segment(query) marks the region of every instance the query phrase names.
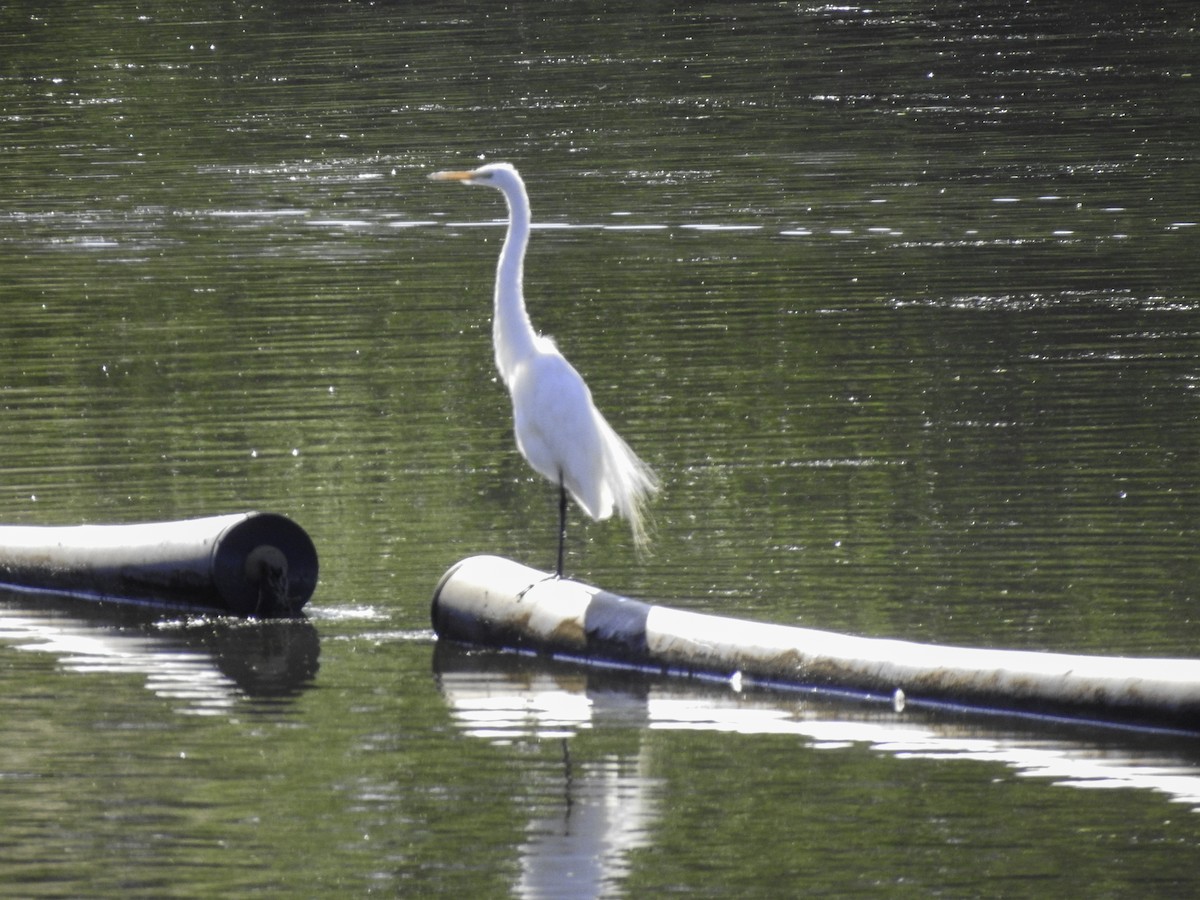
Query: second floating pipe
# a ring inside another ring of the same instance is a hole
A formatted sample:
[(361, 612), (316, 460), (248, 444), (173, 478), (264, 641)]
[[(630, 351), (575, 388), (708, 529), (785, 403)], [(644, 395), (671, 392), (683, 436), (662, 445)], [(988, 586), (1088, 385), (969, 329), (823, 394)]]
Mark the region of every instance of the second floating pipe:
[(637, 601), (569, 580), (557, 580), (545, 573), (499, 557), (481, 556), (462, 560), (445, 574), (435, 591), (432, 612), (434, 628), (440, 638), (499, 649), (524, 650), (604, 664), (621, 664), (655, 671), (796, 688), (807, 687), (842, 688), (912, 703), (946, 703), (974, 708), (1167, 728), (1200, 733), (1200, 660), (1088, 656), (1042, 652), (967, 648), (871, 638), (694, 613)]

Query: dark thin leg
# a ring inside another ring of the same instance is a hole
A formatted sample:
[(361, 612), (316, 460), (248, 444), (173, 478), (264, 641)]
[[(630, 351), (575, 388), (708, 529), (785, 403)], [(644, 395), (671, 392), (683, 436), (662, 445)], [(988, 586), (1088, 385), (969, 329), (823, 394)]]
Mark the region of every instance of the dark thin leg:
[(564, 559), (564, 552), (566, 533), (567, 494), (560, 473), (559, 520), (559, 534), (556, 573), (556, 578), (562, 579)]

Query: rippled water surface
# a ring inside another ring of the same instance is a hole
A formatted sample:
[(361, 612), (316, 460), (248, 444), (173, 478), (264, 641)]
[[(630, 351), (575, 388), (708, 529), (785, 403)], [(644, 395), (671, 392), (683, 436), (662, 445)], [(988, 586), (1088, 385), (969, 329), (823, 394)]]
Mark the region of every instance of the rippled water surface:
[(1194, 657), (1200, 644), (1200, 342), (1198, 21), (1192, 5), (1067, 4), (629, 4), (596, 12), (576, 4), (458, 5), (196, 3), (162, 9), (115, 1), (81, 8), (19, 3), (0, 8), (0, 285), (5, 521), (24, 525), (149, 521), (261, 508), (289, 515), (309, 531), (321, 555), (321, 582), (302, 622), (244, 623), (137, 617), (24, 595), (0, 596), (0, 882), (20, 896), (396, 895), (521, 896), (882, 894), (907, 895), (1189, 894), (1196, 890), (1200, 760), (1194, 741), (656, 682), (438, 647), (429, 628), (429, 596), (445, 569), (468, 554), (499, 553), (542, 568), (553, 565), (555, 496), (514, 450), (508, 400), (492, 369), (490, 293), (505, 211), (498, 195), (426, 181), (432, 170), (505, 158), (526, 174), (536, 222), (525, 275), (531, 316), (587, 377), (598, 405), (664, 482), (652, 509), (653, 555), (638, 556), (623, 523), (571, 520), (567, 567), (581, 581), (690, 609), (872, 636), (1086, 653)]

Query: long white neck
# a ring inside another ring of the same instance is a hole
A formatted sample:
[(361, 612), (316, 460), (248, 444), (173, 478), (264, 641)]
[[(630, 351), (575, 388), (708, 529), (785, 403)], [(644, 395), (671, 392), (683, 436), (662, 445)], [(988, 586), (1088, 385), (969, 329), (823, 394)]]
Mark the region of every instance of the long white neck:
[(530, 232), (531, 216), (528, 200), (520, 184), (503, 190), (509, 211), (509, 225), (498, 263), (495, 291), (493, 335), (496, 366), (504, 382), (508, 384), (517, 365), (525, 358), (533, 353), (536, 336), (526, 310), (523, 295), (523, 263)]

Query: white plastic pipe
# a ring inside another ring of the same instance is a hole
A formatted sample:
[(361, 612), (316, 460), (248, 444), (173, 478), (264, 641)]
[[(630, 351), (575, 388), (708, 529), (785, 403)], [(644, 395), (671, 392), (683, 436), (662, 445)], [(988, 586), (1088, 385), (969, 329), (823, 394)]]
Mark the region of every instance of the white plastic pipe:
[(433, 625), (440, 638), (474, 645), (570, 657), (602, 664), (623, 664), (660, 672), (797, 688), (845, 688), (905, 703), (947, 703), (989, 710), (1140, 724), (1200, 732), (1200, 660), (1086, 656), (1044, 652), (966, 648), (871, 638), (701, 614), (638, 602), (491, 555), (462, 560), (444, 575), (433, 596)]

